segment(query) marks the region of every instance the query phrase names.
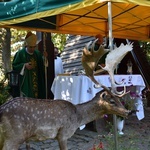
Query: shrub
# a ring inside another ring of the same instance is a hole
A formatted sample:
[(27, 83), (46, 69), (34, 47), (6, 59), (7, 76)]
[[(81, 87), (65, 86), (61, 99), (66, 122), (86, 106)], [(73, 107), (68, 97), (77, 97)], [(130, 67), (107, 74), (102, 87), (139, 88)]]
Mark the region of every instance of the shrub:
[(6, 85), (4, 80), (3, 80), (1, 81), (0, 82), (0, 105), (1, 105), (6, 102), (9, 96), (9, 91), (8, 93), (7, 85)]

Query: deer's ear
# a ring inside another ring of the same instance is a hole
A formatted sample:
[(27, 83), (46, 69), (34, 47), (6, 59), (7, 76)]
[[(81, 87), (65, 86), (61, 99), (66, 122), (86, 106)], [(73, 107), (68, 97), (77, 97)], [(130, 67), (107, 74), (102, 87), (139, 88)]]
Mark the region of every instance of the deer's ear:
[(101, 98), (105, 99), (104, 100), (112, 97), (105, 91), (105, 93), (104, 91), (101, 95)]

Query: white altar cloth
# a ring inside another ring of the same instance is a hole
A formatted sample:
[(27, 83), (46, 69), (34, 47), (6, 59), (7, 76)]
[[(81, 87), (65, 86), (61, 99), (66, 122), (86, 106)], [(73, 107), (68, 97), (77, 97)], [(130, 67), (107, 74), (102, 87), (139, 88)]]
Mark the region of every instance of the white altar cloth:
[[(71, 102), (74, 104), (78, 104), (91, 100), (95, 95), (95, 94), (101, 90), (102, 90), (102, 88), (96, 89), (94, 87), (94, 83), (86, 76), (57, 76), (54, 80), (51, 89), (54, 95), (54, 99), (63, 99)], [(145, 84), (143, 79), (141, 75), (115, 75), (115, 80), (118, 82), (122, 82), (120, 81), (124, 80), (123, 84), (117, 86), (119, 87), (123, 87), (124, 85), (127, 87), (133, 85), (135, 88), (136, 86), (135, 91), (138, 87), (138, 92), (141, 93), (141, 91), (145, 88)], [(108, 75), (101, 75), (99, 76), (95, 76), (96, 80), (106, 86), (109, 87), (111, 86), (110, 80), (110, 76)]]

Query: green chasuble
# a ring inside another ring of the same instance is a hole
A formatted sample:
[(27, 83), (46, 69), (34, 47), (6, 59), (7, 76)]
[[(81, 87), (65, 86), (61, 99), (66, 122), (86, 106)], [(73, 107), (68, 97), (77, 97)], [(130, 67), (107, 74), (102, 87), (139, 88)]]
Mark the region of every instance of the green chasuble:
[[(40, 51), (36, 50), (35, 50), (33, 54), (30, 54), (26, 52), (26, 48), (22, 48), (24, 49), (19, 50), (15, 55), (13, 62), (13, 70), (15, 70), (21, 73), (23, 69), (24, 73), (21, 75), (20, 76), (20, 89), (21, 95), (23, 95), (25, 97), (40, 98), (44, 98), (46, 97), (45, 92), (45, 82), (44, 67), (42, 55)], [(34, 66), (35, 67), (31, 70), (29, 70), (24, 67), (25, 63), (29, 63), (27, 62), (31, 62), (32, 66)]]

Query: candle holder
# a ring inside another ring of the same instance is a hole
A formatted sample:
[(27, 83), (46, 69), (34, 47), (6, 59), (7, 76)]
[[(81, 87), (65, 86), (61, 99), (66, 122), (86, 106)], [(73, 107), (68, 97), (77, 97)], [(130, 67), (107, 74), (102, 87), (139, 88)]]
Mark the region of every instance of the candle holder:
[(7, 74), (8, 80), (8, 84), (10, 88), (9, 92), (13, 97), (17, 97), (20, 96), (20, 92), (19, 79), (19, 73), (18, 72), (13, 70), (13, 71), (8, 72)]

